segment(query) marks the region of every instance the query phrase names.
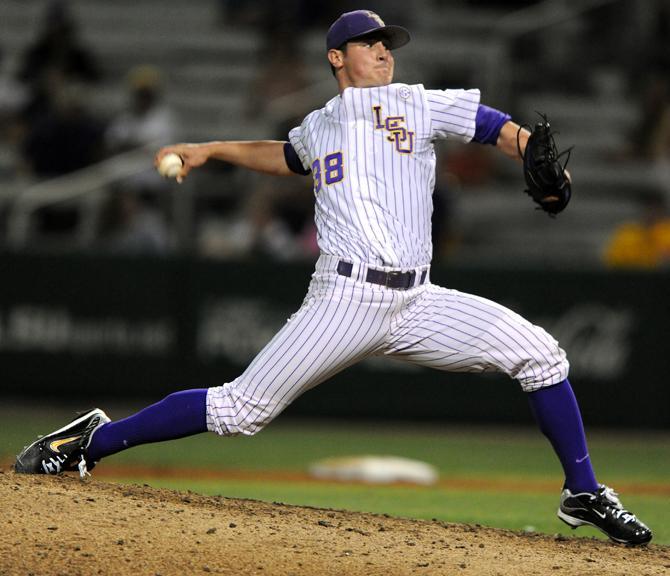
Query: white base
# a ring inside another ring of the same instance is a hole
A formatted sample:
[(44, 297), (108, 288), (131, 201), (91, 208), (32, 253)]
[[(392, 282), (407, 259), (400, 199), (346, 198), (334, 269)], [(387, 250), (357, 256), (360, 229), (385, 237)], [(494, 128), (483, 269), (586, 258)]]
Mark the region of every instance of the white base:
[(312, 464), (309, 469), (309, 473), (316, 478), (346, 481), (358, 481), (370, 483), (385, 484), (399, 482), (404, 482), (425, 485), (430, 485), (436, 483), (439, 476), (437, 470), (432, 465), (419, 461), (391, 456), (370, 456), (362, 456), (342, 457), (325, 459)]

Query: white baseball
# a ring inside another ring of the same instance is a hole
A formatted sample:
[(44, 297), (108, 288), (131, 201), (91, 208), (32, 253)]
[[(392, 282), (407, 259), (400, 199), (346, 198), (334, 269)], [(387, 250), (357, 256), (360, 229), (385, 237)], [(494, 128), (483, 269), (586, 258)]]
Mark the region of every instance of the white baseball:
[(180, 156), (174, 153), (167, 153), (161, 160), (158, 167), (158, 171), (163, 177), (172, 178), (176, 178), (180, 172), (183, 165), (183, 162)]

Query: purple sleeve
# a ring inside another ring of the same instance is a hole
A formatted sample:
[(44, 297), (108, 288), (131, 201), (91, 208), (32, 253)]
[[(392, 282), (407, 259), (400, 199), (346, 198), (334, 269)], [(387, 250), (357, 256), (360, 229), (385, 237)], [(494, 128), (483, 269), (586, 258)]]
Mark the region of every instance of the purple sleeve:
[(302, 175), (306, 175), (310, 173), (310, 170), (305, 170), (295, 150), (290, 142), (284, 142), (284, 154), (287, 165), (292, 172)]
[(511, 116), (490, 107), (480, 104), (477, 111), (476, 118), (476, 126), (473, 141), (484, 144), (490, 144), (495, 145), (502, 127), (507, 121), (511, 120)]

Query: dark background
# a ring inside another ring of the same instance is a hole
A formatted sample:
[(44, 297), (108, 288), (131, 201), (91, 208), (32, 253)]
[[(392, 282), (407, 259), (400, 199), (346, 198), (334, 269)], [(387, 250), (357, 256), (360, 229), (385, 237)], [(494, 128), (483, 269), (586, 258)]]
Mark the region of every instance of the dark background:
[[(83, 404), (99, 404), (105, 399), (134, 398), (156, 401), (167, 393), (187, 388), (220, 385), (235, 378), (302, 301), (313, 268), (306, 264), (219, 262), (189, 258), (123, 258), (117, 257), (10, 255), (0, 256), (0, 361), (4, 398), (29, 395), (46, 399), (76, 399)], [(564, 270), (458, 268), (443, 266), (432, 269), (434, 283), (488, 297), (509, 306), (552, 333), (566, 350), (572, 365), (570, 377), (587, 422), (595, 425), (668, 429), (670, 396), (664, 379), (670, 368), (667, 342), (669, 274)], [(516, 382), (503, 376), (456, 374), (413, 367), (394, 360), (376, 359), (351, 368), (302, 396), (287, 411), (291, 415), (508, 423), (524, 423), (531, 420), (525, 397)]]

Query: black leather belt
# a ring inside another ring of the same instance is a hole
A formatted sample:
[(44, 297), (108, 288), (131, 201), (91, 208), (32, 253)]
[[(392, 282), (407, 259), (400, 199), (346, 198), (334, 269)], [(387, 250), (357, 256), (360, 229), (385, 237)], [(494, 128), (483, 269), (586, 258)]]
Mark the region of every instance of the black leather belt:
[[(387, 272), (380, 270), (368, 268), (366, 275), (366, 281), (372, 283), (395, 289), (408, 289), (414, 287), (417, 273), (413, 270), (408, 272), (392, 271)], [(351, 277), (353, 266), (351, 262), (339, 261), (337, 268), (338, 274), (347, 277)], [(418, 284), (422, 285), (425, 281), (428, 272), (424, 269), (421, 273)]]

